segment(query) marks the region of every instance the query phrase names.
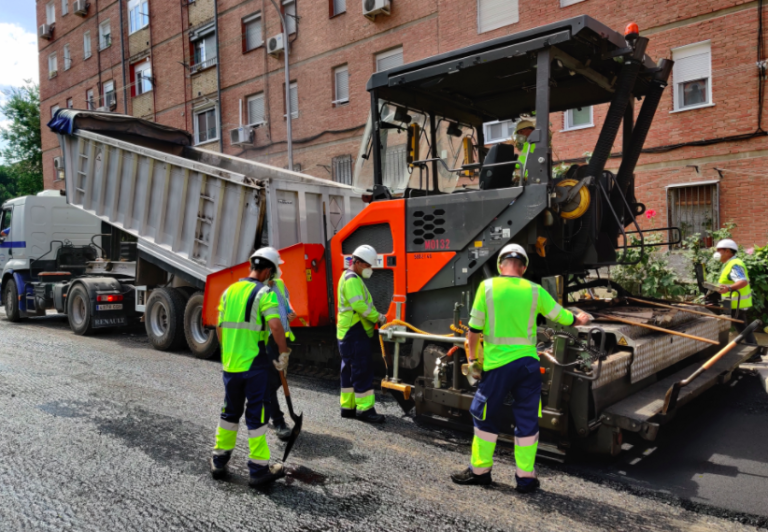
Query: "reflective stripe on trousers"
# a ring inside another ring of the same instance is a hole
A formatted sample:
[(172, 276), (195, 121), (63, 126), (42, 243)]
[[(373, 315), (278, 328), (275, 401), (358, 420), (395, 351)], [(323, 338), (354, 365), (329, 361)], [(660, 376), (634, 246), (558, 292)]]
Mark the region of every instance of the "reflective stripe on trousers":
[(341, 408), (347, 410), (353, 410), (356, 408), (354, 388), (351, 387), (347, 388), (342, 388), (341, 391), (341, 401), (340, 399)]
[(478, 475), (486, 473), (490, 471), (493, 465), (493, 456), (495, 449), (498, 436), (499, 435), (487, 432), (475, 427), (474, 430), (474, 436), (472, 445), (471, 464), (472, 470), (474, 474)]
[(375, 400), (374, 391), (371, 389), (361, 393), (354, 393), (356, 407), (358, 412), (362, 412), (368, 410), (374, 406)]

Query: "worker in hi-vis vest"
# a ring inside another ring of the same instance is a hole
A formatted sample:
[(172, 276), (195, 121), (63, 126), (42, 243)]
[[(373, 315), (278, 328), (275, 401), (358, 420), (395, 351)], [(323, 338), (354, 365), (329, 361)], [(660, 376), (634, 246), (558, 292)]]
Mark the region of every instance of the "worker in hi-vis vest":
[(363, 280), (370, 278), (373, 274), (372, 266), (376, 264), (378, 255), (375, 249), (368, 245), (361, 245), (353, 253), (351, 263), (341, 276), (338, 286), (337, 336), (341, 358), (341, 416), (345, 418), (354, 418), (371, 423), (384, 423), (385, 417), (377, 413), (374, 406), (373, 375), (371, 341), (376, 323), (382, 325), (386, 323), (386, 316), (378, 312), (374, 306), (372, 297)]
[[(518, 177), (527, 177), (527, 165), (528, 157), (532, 155), (535, 150), (535, 144), (528, 143), (528, 138), (535, 128), (534, 124), (531, 120), (521, 119), (517, 124), (515, 130), (515, 139), (516, 145), (520, 151), (516, 173)], [(521, 186), (525, 183), (521, 179), (517, 184)]]
[(266, 343), (271, 331), (280, 352), (278, 360), (271, 363), (279, 372), (287, 369), (290, 351), (287, 346), (285, 332), (281, 323), (276, 294), (265, 284), (276, 272), (281, 261), (278, 251), (267, 246), (256, 251), (250, 258), (250, 274), (227, 288), (221, 298), (217, 331), (221, 346), (225, 399), (216, 433), (216, 442), (210, 462), (211, 475), (216, 479), (224, 478), (227, 474), (227, 465), (235, 447), (240, 418), (244, 411), (248, 430), (250, 486), (255, 487), (265, 485), (285, 476), (285, 472), (281, 464), (270, 465), (270, 453), (266, 437), (270, 413), (269, 358), (266, 351)]
[[(500, 276), (482, 281), (475, 298), (468, 325), (470, 330), (467, 335), (469, 371), (474, 379), (481, 379), (470, 407), (474, 425), (474, 436), (469, 467), (451, 476), (454, 483), (486, 485), (492, 483), (491, 472), (496, 443), (501, 427), (498, 418), (509, 393), (513, 398), (512, 408), (515, 420), (515, 450), (517, 492), (526, 493), (536, 490), (539, 486), (534, 466), (538, 443), (539, 428), (538, 421), (541, 414), (541, 379), (539, 357), (536, 349), (537, 335), (537, 316), (540, 314), (563, 325), (585, 325), (590, 319), (589, 314), (581, 313), (576, 317), (560, 305), (540, 286), (523, 278), (528, 265), (528, 255), (519, 244), (509, 244), (502, 249), (497, 260), (497, 268)], [(482, 362), (478, 359), (479, 341), (483, 333), (484, 353)]]
[[(718, 281), (721, 286), (719, 292), (727, 303), (729, 298), (732, 317), (742, 321), (742, 323), (734, 323), (736, 330), (742, 332), (747, 326), (747, 312), (752, 306), (752, 293), (747, 269), (743, 261), (735, 256), (739, 250), (735, 241), (731, 239), (723, 239), (716, 244), (715, 258), (723, 264)], [(757, 344), (754, 334), (750, 332), (743, 340), (748, 344)], [(762, 358), (765, 350), (761, 347), (749, 361), (756, 361)]]
[[(290, 294), (283, 280), (280, 267), (278, 264), (276, 274), (267, 282), (277, 298), (280, 320), (285, 332), (286, 338), (292, 342), (296, 340), (291, 328), (290, 324), (297, 316), (290, 304)], [(270, 367), (270, 416), (276, 436), (283, 441), (288, 441), (292, 433), (285, 421), (285, 417), (280, 407), (277, 395), (277, 391), (281, 388), (281, 381), (279, 373), (274, 367)], [(280, 351), (275, 340), (274, 336), (270, 335), (267, 344), (267, 350), (270, 360), (278, 361)], [(279, 265), (285, 263), (281, 259)]]

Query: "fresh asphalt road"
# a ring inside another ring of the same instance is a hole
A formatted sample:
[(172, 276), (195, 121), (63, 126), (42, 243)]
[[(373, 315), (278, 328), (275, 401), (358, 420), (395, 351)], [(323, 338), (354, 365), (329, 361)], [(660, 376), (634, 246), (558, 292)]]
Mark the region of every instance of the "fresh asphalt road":
[[(246, 441), (241, 436), (233, 461), (233, 474), (229, 482), (212, 481), (206, 468), (222, 398), (220, 367), (217, 361), (201, 361), (182, 353), (163, 353), (152, 350), (142, 330), (108, 332), (85, 338), (72, 335), (62, 317), (48, 317), (11, 325), (0, 312), (0, 531), (243, 530), (529, 530), (574, 531), (611, 530), (753, 530), (768, 523), (766, 452), (768, 405), (755, 379), (744, 377), (736, 385), (708, 395), (656, 448), (637, 444), (619, 459), (538, 466), (543, 488), (539, 493), (525, 497), (514, 492), (513, 459), (509, 448), (501, 448), (494, 472), (495, 485), (488, 488), (454, 486), (448, 475), (468, 463), (469, 437), (425, 427), (402, 415), (394, 401), (386, 400), (377, 407), (389, 417), (386, 426), (375, 427), (338, 417), (338, 385), (328, 381), (291, 376), (295, 405), (305, 413), (304, 429), (289, 460), (289, 476), (264, 493), (247, 488)], [(280, 456), (284, 445), (268, 434), (273, 456)]]

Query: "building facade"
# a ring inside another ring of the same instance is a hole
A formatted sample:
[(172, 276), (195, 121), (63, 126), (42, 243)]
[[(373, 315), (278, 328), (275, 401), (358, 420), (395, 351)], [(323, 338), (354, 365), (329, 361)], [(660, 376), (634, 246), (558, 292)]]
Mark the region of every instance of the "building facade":
[[(60, 107), (105, 109), (137, 116), (192, 132), (198, 146), (286, 168), (285, 72), (280, 47), (288, 46), (295, 169), (312, 175), (349, 183), (371, 102), (364, 86), (373, 72), (584, 13), (619, 31), (632, 20), (651, 41), (647, 53), (656, 60), (669, 57), (677, 62), (664, 96), (636, 171), (637, 198), (658, 214), (643, 221), (647, 227), (681, 226), (685, 234), (704, 233), (729, 221), (738, 224), (733, 235), (747, 246), (768, 241), (768, 217), (760, 216), (768, 203), (759, 187), (768, 158), (768, 143), (763, 126), (765, 70), (762, 2), (745, 0), (653, 1), (618, 2), (611, 0), (92, 0), (37, 0), (42, 121)], [(581, 161), (594, 146), (607, 108), (599, 106), (552, 115), (553, 145), (555, 161)], [(56, 137), (43, 126), (45, 188), (63, 188), (54, 160), (61, 155)], [(508, 139), (510, 124), (487, 124), (485, 135), (489, 142)], [(289, 43), (282, 43), (279, 5), (288, 26)], [(622, 150), (620, 134), (614, 152)]]

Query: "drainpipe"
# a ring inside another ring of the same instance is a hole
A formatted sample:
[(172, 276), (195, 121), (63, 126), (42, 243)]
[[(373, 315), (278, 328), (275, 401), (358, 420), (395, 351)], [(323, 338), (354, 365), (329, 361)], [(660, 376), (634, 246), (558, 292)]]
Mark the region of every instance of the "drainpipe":
[(118, 0), (119, 15), (120, 33), (121, 55), (122, 82), (123, 86), (124, 106), (124, 114), (128, 114), (127, 104), (128, 98), (128, 92), (126, 79), (125, 58), (124, 25), (123, 0)]
[(275, 0), (270, 0), (277, 11), (281, 21), (283, 32), (283, 41), (285, 46), (284, 55), (285, 85), (286, 118), (287, 134), (288, 168), (292, 172), (294, 167), (293, 160), (292, 133), (292, 112), (290, 98), (290, 82), (288, 30), (285, 17), (283, 13), (275, 2)]
[(219, 132), (219, 149), (221, 153), (224, 153), (223, 139), (224, 135), (222, 116), (222, 110), (223, 104), (221, 94), (220, 63), (220, 52), (218, 26), (218, 0), (214, 0), (214, 21), (216, 44), (216, 62), (217, 84), (217, 95), (218, 105), (217, 116)]

